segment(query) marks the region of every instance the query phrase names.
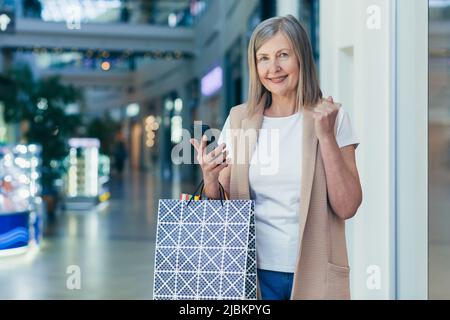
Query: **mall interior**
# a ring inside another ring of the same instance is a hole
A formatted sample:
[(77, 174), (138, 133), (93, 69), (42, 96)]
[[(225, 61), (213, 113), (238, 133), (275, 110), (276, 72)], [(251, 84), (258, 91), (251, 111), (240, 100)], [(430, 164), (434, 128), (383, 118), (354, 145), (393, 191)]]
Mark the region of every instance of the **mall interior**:
[[(323, 92), (341, 103), (348, 112), (361, 143), (356, 152), (364, 199), (357, 215), (346, 223), (353, 299), (450, 299), (450, 113), (450, 0), (73, 0), (0, 0), (0, 299), (152, 299), (156, 231), (159, 199), (179, 199), (182, 193), (192, 193), (202, 177), (198, 165), (174, 161), (173, 148), (183, 140), (187, 132), (192, 135), (194, 120), (220, 130), (231, 108), (246, 101), (249, 79), (247, 60), (248, 43), (253, 30), (260, 22), (270, 17), (291, 14), (298, 18), (308, 33)], [(68, 288), (67, 280), (75, 266), (81, 273), (81, 288)]]

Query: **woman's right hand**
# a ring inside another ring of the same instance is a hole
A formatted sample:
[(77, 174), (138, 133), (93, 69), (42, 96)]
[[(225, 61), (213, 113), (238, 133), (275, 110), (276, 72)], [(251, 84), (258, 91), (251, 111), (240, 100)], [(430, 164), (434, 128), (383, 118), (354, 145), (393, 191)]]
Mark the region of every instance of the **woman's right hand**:
[(205, 185), (210, 184), (214, 184), (218, 182), (218, 178), (221, 170), (227, 167), (230, 161), (227, 157), (228, 151), (224, 150), (227, 144), (223, 143), (207, 154), (206, 151), (207, 137), (204, 135), (201, 140), (200, 145), (196, 139), (190, 139), (190, 142), (194, 147), (197, 152), (197, 160), (202, 170), (203, 178)]

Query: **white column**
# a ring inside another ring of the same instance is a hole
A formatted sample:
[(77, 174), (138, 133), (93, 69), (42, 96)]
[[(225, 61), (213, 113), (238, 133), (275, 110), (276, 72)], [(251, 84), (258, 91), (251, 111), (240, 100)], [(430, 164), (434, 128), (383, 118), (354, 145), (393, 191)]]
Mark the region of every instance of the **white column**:
[(321, 84), (325, 96), (332, 95), (348, 111), (361, 143), (356, 152), (357, 163), (363, 190), (363, 202), (356, 216), (347, 223), (347, 240), (350, 260), (352, 297), (356, 299), (422, 299), (427, 297), (427, 54), (427, 1), (387, 0), (347, 0), (344, 5), (333, 0), (321, 0), (320, 6), (321, 36), (320, 42), (321, 62)]
[(392, 111), (391, 90), (392, 81), (391, 72), (391, 41), (392, 29), (390, 0), (346, 0), (345, 4), (332, 0), (321, 0), (320, 5), (320, 73), (322, 89), (325, 96), (331, 95), (340, 102), (348, 113), (361, 143), (355, 152), (363, 191), (363, 202), (356, 216), (347, 222), (347, 239), (351, 272), (351, 291), (353, 299), (387, 299), (395, 297), (395, 231), (395, 212), (393, 204), (395, 200), (393, 177), (392, 145), (394, 138), (391, 126)]
[(277, 16), (284, 16), (288, 14), (290, 14), (297, 18), (299, 18), (299, 0), (277, 0), (276, 8), (277, 12)]
[(427, 299), (428, 280), (428, 170), (427, 166), (428, 148), (428, 0), (411, 1), (403, 0), (397, 0), (397, 111), (397, 236), (397, 283), (397, 295), (399, 299)]

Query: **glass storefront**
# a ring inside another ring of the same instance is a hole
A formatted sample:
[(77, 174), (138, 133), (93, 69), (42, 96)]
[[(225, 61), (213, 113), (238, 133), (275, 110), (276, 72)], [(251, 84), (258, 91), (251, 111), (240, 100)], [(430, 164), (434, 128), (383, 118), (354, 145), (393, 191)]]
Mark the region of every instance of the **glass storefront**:
[(300, 10), (299, 15), (299, 19), (302, 24), (306, 29), (310, 38), (313, 54), (313, 56), (317, 66), (319, 66), (319, 50), (320, 32), (319, 23), (320, 13), (319, 8), (320, 0), (300, 0), (300, 4), (299, 8)]
[(429, 119), (429, 135), (428, 139), (429, 147), (429, 253), (429, 299), (449, 299), (450, 275), (450, 217), (449, 213), (450, 203), (449, 199), (450, 191), (450, 109), (449, 105), (450, 93), (450, 1), (435, 1), (429, 0)]
[(227, 116), (231, 108), (236, 105), (242, 103), (243, 95), (243, 73), (245, 72), (242, 65), (242, 53), (241, 38), (239, 37), (231, 47), (231, 48), (227, 53), (225, 57), (226, 68), (225, 72), (226, 84), (226, 108), (224, 108), (224, 118)]

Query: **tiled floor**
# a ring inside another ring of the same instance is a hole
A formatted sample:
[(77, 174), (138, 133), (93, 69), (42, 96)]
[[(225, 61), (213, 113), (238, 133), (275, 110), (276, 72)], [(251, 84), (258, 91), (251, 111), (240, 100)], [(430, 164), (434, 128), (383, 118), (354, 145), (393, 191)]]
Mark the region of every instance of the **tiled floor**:
[[(95, 209), (89, 212), (61, 212), (54, 223), (49, 223), (40, 251), (14, 257), (0, 258), (0, 299), (152, 299), (153, 282), (154, 244), (156, 230), (157, 204), (159, 198), (167, 198), (178, 197), (181, 189), (186, 192), (193, 191), (192, 186), (158, 181), (151, 173), (136, 172), (127, 176), (121, 184), (114, 180), (111, 186), (112, 197), (107, 207)], [(80, 266), (81, 273), (81, 290), (67, 290), (66, 283), (71, 275), (67, 273), (67, 268), (72, 265)]]

